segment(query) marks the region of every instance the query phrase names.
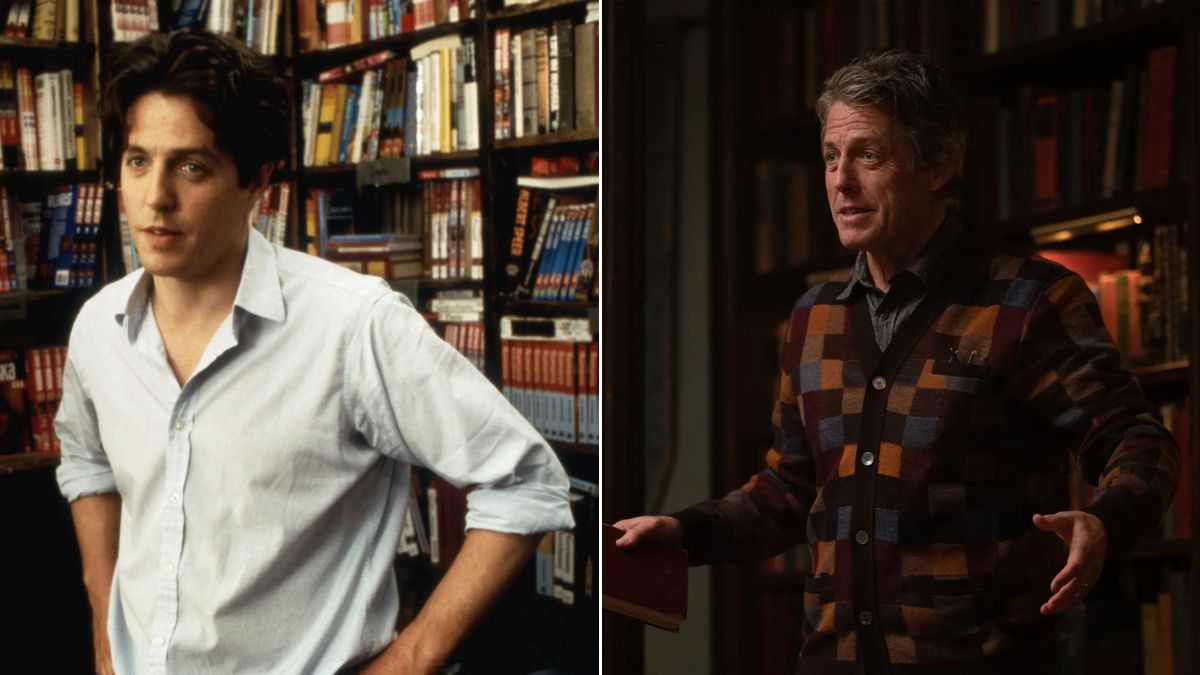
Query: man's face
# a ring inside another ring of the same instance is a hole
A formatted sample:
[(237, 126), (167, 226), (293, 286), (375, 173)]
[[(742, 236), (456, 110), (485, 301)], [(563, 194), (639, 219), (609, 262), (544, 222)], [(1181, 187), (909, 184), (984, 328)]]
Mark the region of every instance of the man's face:
[(836, 101), (828, 111), (822, 145), (827, 195), (841, 243), (852, 250), (879, 251), (892, 249), (904, 240), (925, 236), (940, 223), (934, 222), (934, 192), (945, 184), (945, 178), (938, 178), (933, 170), (916, 168), (914, 148), (900, 126), (884, 113), (873, 107), (853, 107)]
[(141, 263), (149, 274), (194, 283), (211, 282), (240, 269), (247, 231), (247, 217), (255, 195), (254, 185), (239, 189), (233, 156), (217, 148), (214, 132), (198, 117), (192, 100), (183, 96), (170, 96), (155, 92), (139, 97), (129, 109), (127, 148), (122, 158), (121, 197)]

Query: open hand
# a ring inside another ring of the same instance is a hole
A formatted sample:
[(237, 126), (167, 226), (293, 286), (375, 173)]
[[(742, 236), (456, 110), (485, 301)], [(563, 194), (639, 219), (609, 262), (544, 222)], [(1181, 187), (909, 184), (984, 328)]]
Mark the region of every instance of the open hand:
[(653, 516), (645, 515), (616, 522), (613, 526), (626, 532), (615, 542), (618, 548), (632, 548), (643, 542), (649, 542), (678, 547), (682, 542), (682, 526), (677, 519), (667, 516)]
[(1041, 613), (1045, 615), (1060, 613), (1079, 605), (1099, 578), (1108, 552), (1107, 535), (1103, 524), (1097, 516), (1080, 511), (1065, 511), (1047, 515), (1035, 514), (1032, 523), (1041, 530), (1054, 533), (1068, 546), (1068, 556), (1066, 564), (1050, 583), (1050, 590), (1053, 595), (1041, 608)]

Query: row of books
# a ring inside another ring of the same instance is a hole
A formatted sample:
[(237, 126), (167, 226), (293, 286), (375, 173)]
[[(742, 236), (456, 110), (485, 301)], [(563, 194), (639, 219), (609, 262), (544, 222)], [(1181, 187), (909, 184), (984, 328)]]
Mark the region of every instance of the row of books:
[(1162, 3), (1166, 0), (1071, 0), (1067, 2), (1023, 0), (986, 0), (982, 11), (979, 15), (981, 23), (981, 51), (985, 54), (992, 54), (1018, 46), (1054, 36), (1066, 31), (1080, 29), (1094, 24), (1117, 19), (1137, 10)]
[(596, 524), (599, 518), (598, 503), (599, 493), (597, 484), (571, 476), (569, 498), (576, 525), (575, 530), (564, 530), (546, 533), (540, 541), (534, 556), (535, 588), (538, 595), (553, 598), (564, 605), (572, 606), (594, 599), (596, 582), (595, 576), (599, 561), (596, 546)]
[(0, 60), (0, 169), (35, 171), (83, 169), (94, 168), (97, 158), (98, 128), (92, 114), (85, 115), (85, 108), (92, 106), (89, 89), (82, 80), (76, 81), (70, 69), (34, 73), (27, 67), (14, 68), (12, 63)]
[(1080, 275), (1096, 295), (1104, 324), (1129, 365), (1148, 365), (1180, 362), (1187, 359), (1191, 351), (1188, 337), (1191, 323), (1188, 281), (1187, 224), (1155, 224), (1152, 238), (1137, 240), (1135, 253), (1080, 250), (1041, 250), (1040, 255), (1064, 266)]
[(464, 21), (475, 16), (475, 0), (299, 0), (296, 7), (298, 22), (299, 50), (306, 51), (330, 49), (431, 28), (435, 26)]
[(598, 224), (596, 220), (596, 200), (588, 194), (594, 181), (581, 176), (580, 188), (570, 192), (553, 189), (540, 189), (538, 185), (554, 185), (553, 181), (541, 182), (534, 179), (520, 179), (508, 262), (505, 268), (504, 291), (515, 297), (543, 301), (587, 300), (596, 297), (598, 252)]
[(1066, 91), (1037, 93), (1031, 88), (1021, 88), (1011, 102), (987, 99), (979, 109), (981, 148), (979, 180), (981, 211), (1001, 221), (1033, 212), (1046, 212), (1135, 190), (1145, 190), (1168, 185), (1180, 157), (1173, 152), (1175, 123), (1176, 47), (1172, 45), (1151, 51), (1146, 66), (1130, 65), (1105, 88), (1078, 87)]
[(1195, 653), (1194, 641), (1195, 635), (1192, 626), (1192, 590), (1189, 586), (1187, 570), (1168, 569), (1163, 565), (1164, 569), (1143, 571), (1140, 590), (1143, 597), (1140, 606), (1142, 661), (1142, 673), (1160, 675), (1183, 675), (1193, 672)]
[(952, 13), (942, 0), (859, 0), (810, 3), (753, 3), (736, 5), (737, 19), (755, 39), (736, 48), (743, 51), (739, 56), (738, 79), (746, 84), (739, 95), (751, 96), (754, 121), (759, 127), (812, 116), (812, 109), (824, 81), (833, 71), (859, 55), (887, 47), (901, 47), (929, 55), (940, 64), (948, 64), (955, 30), (950, 26)]
[(0, 350), (0, 412), (5, 420), (4, 426), (0, 427), (0, 455), (35, 452), (42, 453), (59, 453), (60, 445), (54, 429), (53, 420), (62, 397), (62, 375), (66, 359), (66, 347), (39, 347), (22, 350)]
[(461, 322), (446, 322), (443, 328), (445, 341), (461, 353), (473, 364), (482, 371), (485, 366), (485, 339), (484, 324), (480, 321), (471, 323)]
[(599, 443), (599, 347), (594, 343), (547, 340), (501, 339), (502, 387), (504, 394), (522, 414), (548, 439), (576, 443)]
[(519, 31), (504, 26), (494, 31), (494, 119), (496, 140), (580, 129), (598, 128), (598, 20), (573, 26), (569, 19), (561, 19), (546, 27), (527, 28)]
[(304, 129), (304, 161), (306, 166), (356, 163), (382, 158), (473, 150), (479, 147), (476, 52), (473, 39), (451, 35), (414, 47), (410, 60), (398, 58), (394, 51), (384, 51), (322, 73), (317, 79), (302, 82), (302, 122)]
[(378, 210), (358, 199), (354, 191), (323, 188), (309, 190), (306, 212), (306, 228), (315, 246), (310, 252), (340, 262), (391, 260), (386, 278), (483, 279), (483, 227), (480, 184), (477, 167), (423, 170), (419, 175), (422, 181), (418, 189), (392, 188)]
[(152, 32), (159, 30), (158, 0), (116, 0), (110, 4), (110, 15), (114, 42), (132, 42)]
[(45, 202), (23, 202), (5, 186), (0, 185), (0, 292), (40, 288), (80, 288), (93, 286), (96, 282), (103, 193), (101, 184), (75, 184), (54, 188), (45, 194)]
[(267, 240), (281, 246), (285, 244), (292, 187), (290, 180), (268, 184), (251, 210), (250, 222)]
[(8, 0), (0, 3), (0, 23), (3, 27), (3, 37), (20, 38), (32, 38), (38, 40), (65, 42), (80, 42), (81, 0)]
[(272, 55), (279, 52), (279, 38), (283, 0), (182, 0), (175, 0), (179, 7), (175, 14), (174, 25), (178, 28), (194, 28), (203, 26), (207, 31), (235, 36), (247, 45), (262, 54)]
[(830, 223), (823, 222), (821, 218), (828, 220), (828, 205), (824, 195), (818, 188), (821, 168), (809, 162), (770, 159), (757, 162), (754, 169), (755, 210), (754, 215), (754, 273), (760, 275), (774, 274), (801, 267), (814, 262), (830, 260), (830, 252), (841, 248), (833, 235), (836, 231)]
[[(598, 484), (571, 476), (569, 498), (576, 525), (575, 529), (546, 533), (540, 541), (533, 560), (536, 592), (567, 605), (575, 605), (594, 598), (598, 565), (595, 524), (598, 518)], [(467, 491), (437, 476), (426, 478), (415, 469), (410, 481), (410, 490), (405, 522), (397, 552), (402, 557), (426, 559), (437, 568), (444, 570), (452, 564), (464, 541), (467, 506)]]

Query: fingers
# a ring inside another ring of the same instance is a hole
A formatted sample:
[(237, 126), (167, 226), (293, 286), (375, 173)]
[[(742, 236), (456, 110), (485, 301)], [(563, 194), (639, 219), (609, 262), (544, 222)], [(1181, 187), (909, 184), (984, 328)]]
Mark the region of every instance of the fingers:
[(1079, 577), (1075, 577), (1066, 582), (1041, 608), (1040, 612), (1044, 615), (1056, 614), (1064, 612), (1080, 604), (1085, 598), (1090, 588), (1090, 584)]
[(617, 539), (615, 543), (618, 548), (629, 548), (637, 545), (641, 539), (642, 531), (638, 526), (638, 518), (627, 519), (616, 522), (613, 526), (624, 531), (623, 535)]
[(1039, 514), (1034, 514), (1033, 519), (1033, 524), (1038, 528), (1044, 531), (1051, 532), (1057, 535), (1065, 541), (1069, 541), (1074, 525), (1074, 519), (1070, 513), (1061, 512), (1059, 513), (1045, 515)]
[(630, 548), (645, 542), (652, 542), (668, 545), (679, 545), (681, 538), (678, 521), (671, 517), (655, 516), (640, 516), (634, 518), (622, 520), (614, 523), (614, 527), (625, 530), (624, 534), (615, 541), (618, 548)]

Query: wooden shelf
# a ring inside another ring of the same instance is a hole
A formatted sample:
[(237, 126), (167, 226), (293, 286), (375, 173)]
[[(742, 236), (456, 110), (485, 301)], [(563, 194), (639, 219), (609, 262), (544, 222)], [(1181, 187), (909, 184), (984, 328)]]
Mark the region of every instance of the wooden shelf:
[(476, 149), (446, 153), (441, 153), (408, 157), (414, 166), (427, 166), (470, 161), (477, 162), (480, 156), (480, 152)]
[(1167, 186), (1141, 192), (1123, 194), (1045, 213), (1033, 214), (1001, 222), (995, 222), (984, 226), (984, 233), (1005, 237), (1028, 237), (1029, 231), (1035, 228), (1128, 208), (1136, 208), (1147, 223), (1158, 223), (1185, 219), (1188, 193), (1186, 183), (1173, 183)]
[(544, 301), (522, 300), (501, 297), (497, 301), (501, 312), (518, 312), (537, 315), (550, 315), (571, 314), (582, 315), (597, 307), (597, 303), (590, 301)]
[(590, 443), (574, 443), (547, 439), (551, 446), (557, 451), (569, 452), (578, 454), (595, 456), (599, 454), (599, 445)]
[(0, 476), (28, 470), (56, 467), (60, 461), (60, 456), (56, 454), (28, 453), (12, 455), (0, 455)]
[(1130, 373), (1136, 377), (1139, 384), (1144, 387), (1186, 384), (1189, 372), (1189, 362), (1185, 360), (1146, 366), (1134, 366), (1129, 368)]
[[(1195, 10), (1190, 2), (1173, 0), (1150, 8), (1130, 11), (1118, 17), (1078, 29), (1068, 30), (1055, 35), (989, 55), (980, 55), (974, 67), (970, 69), (976, 76), (974, 81), (984, 86), (996, 83), (1003, 87), (1012, 78), (1037, 81), (1068, 71), (1077, 76), (1075, 69), (1063, 67), (1069, 64), (1084, 66), (1084, 73), (1095, 72), (1098, 63), (1109, 61), (1115, 64), (1129, 61), (1129, 54), (1140, 52), (1165, 40), (1178, 38), (1186, 21), (1186, 14)], [(1053, 63), (1055, 67), (1047, 68), (1047, 63)]]
[(38, 40), (29, 38), (0, 37), (0, 50), (9, 55), (16, 53), (22, 53), (33, 56), (58, 55), (76, 57), (82, 54), (91, 55), (95, 53), (95, 47), (92, 43)]
[(11, 170), (0, 170), (0, 182), (11, 180), (72, 183), (79, 182), (100, 182), (100, 170), (87, 170), (43, 171)]
[(599, 137), (597, 129), (583, 129), (545, 134), (531, 135), (518, 138), (495, 140), (494, 145), (495, 150), (513, 150), (575, 143), (596, 142)]
[(339, 47), (332, 49), (300, 52), (291, 58), (296, 67), (296, 78), (313, 77), (322, 71), (335, 66), (346, 63), (360, 57), (388, 49), (407, 52), (413, 45), (430, 39), (474, 29), (477, 20), (471, 19), (444, 24), (410, 33), (396, 35)]
[(487, 19), (491, 21), (547, 12), (565, 7), (577, 7), (586, 8), (587, 0), (541, 0), (537, 2), (510, 6), (499, 10), (488, 12)]

